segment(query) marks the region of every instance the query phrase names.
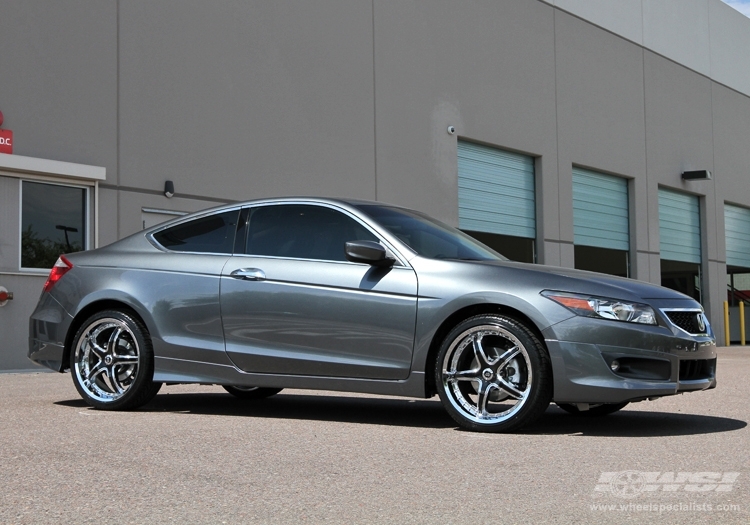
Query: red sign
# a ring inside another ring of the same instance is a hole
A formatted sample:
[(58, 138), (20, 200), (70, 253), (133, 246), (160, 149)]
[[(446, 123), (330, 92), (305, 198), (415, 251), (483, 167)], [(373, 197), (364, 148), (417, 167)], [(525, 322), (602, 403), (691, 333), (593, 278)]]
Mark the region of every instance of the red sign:
[(9, 130), (0, 129), (0, 153), (12, 154), (13, 132)]

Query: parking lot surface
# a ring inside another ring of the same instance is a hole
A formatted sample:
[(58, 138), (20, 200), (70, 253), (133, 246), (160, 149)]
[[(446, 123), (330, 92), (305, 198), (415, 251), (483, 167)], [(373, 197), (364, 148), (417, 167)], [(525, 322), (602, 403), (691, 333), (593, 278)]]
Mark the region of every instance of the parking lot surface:
[(538, 422), (516, 434), (480, 434), (458, 430), (436, 399), (420, 400), (353, 394), (286, 390), (266, 401), (240, 401), (215, 386), (165, 386), (153, 402), (134, 412), (103, 412), (90, 409), (80, 399), (67, 373), (0, 374), (0, 524), (78, 523), (343, 523), (507, 524), (518, 523), (750, 523), (750, 430), (747, 426), (750, 395), (750, 348), (721, 348), (719, 357), (717, 389), (629, 405), (622, 412), (601, 418), (572, 417), (552, 405)]

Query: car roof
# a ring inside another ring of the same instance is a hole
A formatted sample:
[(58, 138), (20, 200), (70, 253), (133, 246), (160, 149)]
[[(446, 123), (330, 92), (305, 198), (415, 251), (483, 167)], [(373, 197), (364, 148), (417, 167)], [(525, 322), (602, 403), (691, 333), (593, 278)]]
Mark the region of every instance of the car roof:
[(371, 200), (350, 198), (325, 197), (307, 196), (290, 196), (286, 197), (264, 198), (235, 203), (235, 205), (250, 205), (264, 203), (306, 202), (310, 202), (334, 204), (341, 204), (354, 206), (369, 205), (374, 205), (400, 207), (400, 206)]
[(346, 198), (317, 197), (313, 196), (293, 196), (291, 197), (278, 197), (262, 198), (244, 201), (233, 202), (195, 211), (188, 214), (190, 216), (240, 207), (268, 204), (282, 204), (286, 203), (309, 204), (327, 204), (347, 208), (357, 208), (361, 206), (383, 206), (406, 209), (402, 206), (381, 202), (362, 199)]

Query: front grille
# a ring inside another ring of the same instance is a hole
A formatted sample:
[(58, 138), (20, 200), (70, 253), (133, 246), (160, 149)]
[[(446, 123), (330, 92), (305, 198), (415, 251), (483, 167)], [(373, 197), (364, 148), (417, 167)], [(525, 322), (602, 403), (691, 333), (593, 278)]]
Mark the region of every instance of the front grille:
[(684, 360), (680, 361), (679, 378), (680, 381), (710, 379), (715, 376), (716, 359), (696, 360)]
[(703, 334), (707, 333), (707, 326), (705, 322), (705, 318), (701, 312), (695, 311), (666, 311), (664, 312), (673, 324), (685, 331), (691, 334)]

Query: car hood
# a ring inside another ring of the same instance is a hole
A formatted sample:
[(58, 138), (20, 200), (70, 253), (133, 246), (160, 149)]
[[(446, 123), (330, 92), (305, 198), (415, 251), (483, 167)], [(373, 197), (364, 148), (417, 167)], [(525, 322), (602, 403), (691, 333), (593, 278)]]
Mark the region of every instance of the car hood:
[(470, 263), (485, 266), (495, 267), (503, 276), (503, 280), (510, 279), (524, 281), (533, 281), (542, 289), (547, 289), (612, 297), (622, 299), (664, 300), (694, 301), (694, 299), (684, 294), (664, 287), (632, 279), (593, 272), (559, 267), (507, 261), (483, 261)]

